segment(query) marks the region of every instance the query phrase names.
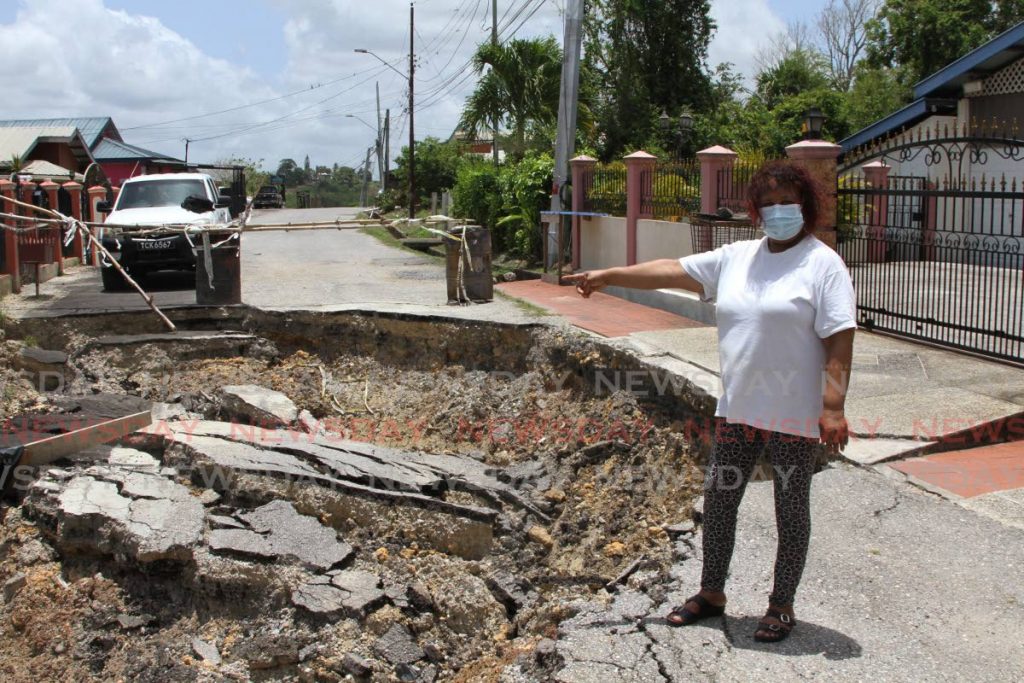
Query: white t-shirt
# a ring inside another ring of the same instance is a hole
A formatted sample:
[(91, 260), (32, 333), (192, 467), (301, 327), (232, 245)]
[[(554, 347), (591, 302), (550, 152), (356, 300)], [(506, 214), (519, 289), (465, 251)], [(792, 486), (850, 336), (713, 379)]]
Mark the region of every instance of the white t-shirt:
[(841, 258), (831, 248), (812, 236), (778, 254), (768, 250), (767, 239), (737, 242), (715, 250), (679, 259), (685, 272), (703, 285), (705, 300), (715, 301), (723, 391), (715, 414), (731, 423), (741, 423), (767, 430), (815, 438), (819, 436), (818, 421), (823, 405), (825, 350), (821, 340), (840, 331), (856, 327), (855, 298), (852, 281)]

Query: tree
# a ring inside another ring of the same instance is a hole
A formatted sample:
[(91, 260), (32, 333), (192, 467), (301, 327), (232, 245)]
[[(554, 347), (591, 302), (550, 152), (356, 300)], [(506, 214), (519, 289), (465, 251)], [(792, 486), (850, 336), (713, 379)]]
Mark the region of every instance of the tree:
[(286, 185), (293, 186), (303, 184), (305, 180), (305, 173), (292, 158), (285, 158), (280, 161), (275, 175), (281, 177)]
[(800, 48), (791, 51), (773, 66), (763, 70), (756, 76), (756, 93), (770, 110), (775, 107), (784, 99), (808, 91), (827, 88), (829, 84), (827, 73), (827, 65), (821, 53), (805, 48)]
[(600, 95), (594, 103), (594, 113), (599, 131), (598, 144), (600, 156), (607, 160), (659, 139), (658, 116), (663, 111), (674, 117), (685, 107), (694, 112), (703, 112), (709, 109), (711, 81), (706, 66), (708, 45), (715, 26), (710, 17), (710, 3), (705, 0), (664, 0), (660, 2), (633, 0), (593, 0), (587, 7), (584, 30), (586, 68), (597, 77)]
[[(248, 195), (254, 196), (260, 187), (269, 181), (270, 173), (262, 169), (263, 159), (255, 160), (243, 157), (232, 157), (218, 160), (213, 165), (220, 166), (242, 166), (244, 170), (246, 191)], [(215, 169), (210, 171), (211, 175), (220, 183), (230, 184), (232, 180), (232, 172), (227, 170)]]
[(897, 74), (893, 69), (872, 66), (862, 61), (854, 69), (854, 79), (847, 100), (848, 119), (852, 132), (866, 127), (897, 110), (909, 101), (911, 93), (910, 89), (900, 82)]
[(828, 60), (831, 84), (840, 91), (848, 92), (852, 86), (855, 67), (863, 55), (868, 39), (866, 25), (876, 12), (878, 0), (830, 0), (816, 21), (822, 40), (825, 54)]
[(874, 19), (867, 23), (868, 42), (867, 55), (873, 66), (895, 68), (903, 84), (909, 86), (932, 74), (992, 38), (999, 32), (1020, 21), (1024, 15), (1024, 2), (1018, 0), (894, 0), (885, 0)]
[(312, 172), (310, 160), (308, 153), (305, 157), (303, 167), (304, 178), (307, 183), (312, 179)]
[(504, 44), (483, 43), (479, 46), (473, 58), (473, 66), (480, 78), (474, 91), (466, 101), (459, 127), (474, 136), (482, 129), (492, 127), (495, 120), (511, 131), (510, 150), (514, 157), (521, 157), (529, 146), (527, 138), (530, 132), (553, 124), (557, 118), (562, 62), (562, 52), (555, 39), (550, 37), (534, 39), (514, 39)]
[[(421, 204), (428, 202), (432, 192), (440, 193), (451, 188), (455, 184), (459, 169), (463, 163), (462, 151), (458, 143), (452, 141), (444, 142), (435, 137), (429, 137), (416, 142), (415, 165), (417, 194)], [(407, 191), (408, 183), (408, 147), (403, 147), (395, 162), (394, 176), (397, 184), (392, 187), (404, 195)]]

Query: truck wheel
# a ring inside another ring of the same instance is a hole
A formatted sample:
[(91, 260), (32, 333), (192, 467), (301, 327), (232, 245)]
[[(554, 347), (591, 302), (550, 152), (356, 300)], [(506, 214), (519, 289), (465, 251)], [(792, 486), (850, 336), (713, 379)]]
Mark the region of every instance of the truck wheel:
[(113, 267), (101, 267), (101, 275), (104, 291), (111, 292), (118, 292), (129, 290), (129, 285), (122, 275)]

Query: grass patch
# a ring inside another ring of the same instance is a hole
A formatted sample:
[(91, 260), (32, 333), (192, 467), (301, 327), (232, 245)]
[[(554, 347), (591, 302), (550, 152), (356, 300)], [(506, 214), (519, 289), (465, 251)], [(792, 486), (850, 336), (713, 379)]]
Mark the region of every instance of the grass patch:
[[(444, 257), (433, 252), (427, 252), (411, 248), (405, 245), (385, 228), (377, 226), (369, 226), (360, 229), (360, 231), (375, 238), (386, 245), (414, 254), (430, 257), (443, 263)], [(418, 235), (410, 232), (409, 237), (434, 237), (429, 232), (424, 235)]]
[(494, 291), (497, 296), (511, 302), (524, 312), (537, 317), (555, 315), (547, 310), (529, 302), (507, 294), (496, 288)]

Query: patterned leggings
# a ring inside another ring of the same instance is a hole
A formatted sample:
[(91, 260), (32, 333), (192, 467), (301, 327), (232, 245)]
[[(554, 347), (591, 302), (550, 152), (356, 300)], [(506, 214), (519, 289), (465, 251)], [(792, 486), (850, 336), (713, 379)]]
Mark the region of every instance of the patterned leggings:
[(717, 426), (710, 467), (704, 484), (702, 589), (719, 592), (723, 591), (734, 546), (738, 508), (758, 457), (763, 451), (768, 456), (774, 471), (774, 498), (778, 540), (773, 591), (769, 599), (771, 605), (791, 606), (805, 564), (810, 534), (810, 511), (809, 502), (811, 478), (814, 470), (813, 439), (757, 429), (738, 424), (728, 424), (722, 419)]

